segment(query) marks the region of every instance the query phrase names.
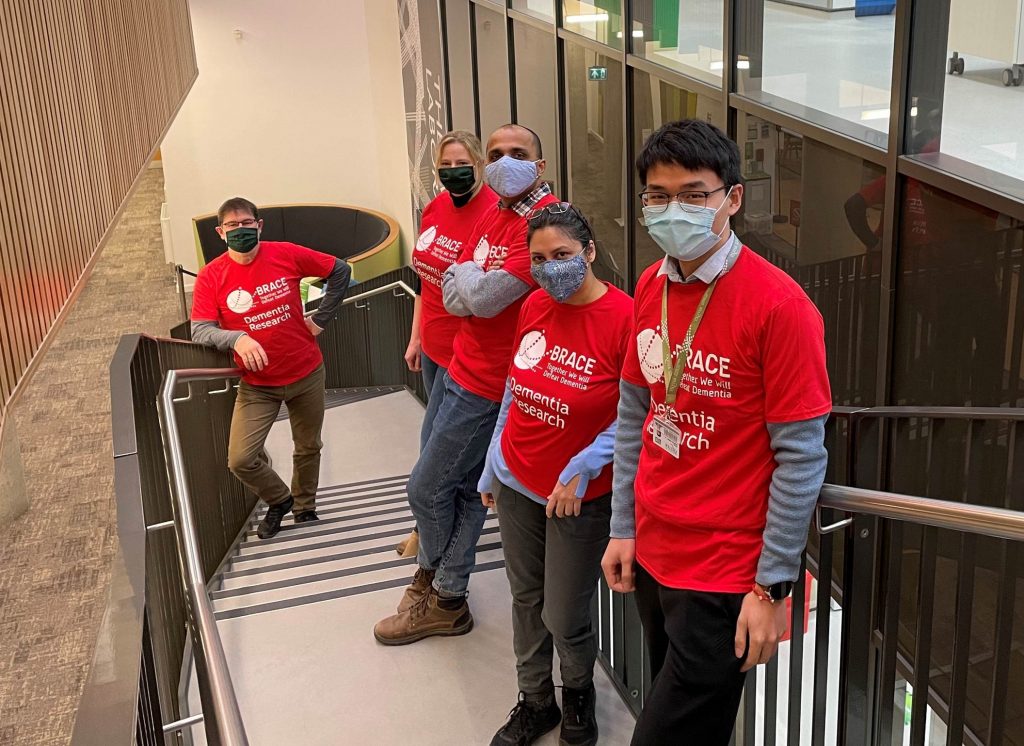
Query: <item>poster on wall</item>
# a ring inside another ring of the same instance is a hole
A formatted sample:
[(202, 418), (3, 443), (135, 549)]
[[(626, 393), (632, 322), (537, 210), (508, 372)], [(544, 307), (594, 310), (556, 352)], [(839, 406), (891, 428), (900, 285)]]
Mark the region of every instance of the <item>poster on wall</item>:
[(439, 191), (433, 171), (433, 159), (436, 146), (447, 130), (447, 110), (445, 90), (440, 14), (437, 0), (399, 0), (400, 37), (410, 182), (415, 218), (418, 224), (424, 207)]

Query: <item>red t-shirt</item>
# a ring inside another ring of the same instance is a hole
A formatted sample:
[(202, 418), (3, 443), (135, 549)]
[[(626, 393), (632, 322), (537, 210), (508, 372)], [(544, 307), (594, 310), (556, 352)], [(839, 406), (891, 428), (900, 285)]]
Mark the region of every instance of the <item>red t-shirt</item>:
[[(299, 283), (303, 277), (327, 277), (334, 268), (335, 257), (291, 243), (260, 241), (257, 257), (248, 265), (238, 264), (226, 252), (201, 269), (195, 283), (191, 319), (195, 321), (215, 321), (222, 329), (244, 331), (264, 348), (269, 362), (262, 371), (246, 371), (242, 377), (249, 384), (261, 386), (285, 386), (310, 374), (322, 361), (321, 351), (304, 322)], [(243, 368), (241, 359), (235, 354), (236, 363)]]
[[(620, 372), (628, 349), (632, 344), (632, 298), (606, 282), (608, 290), (600, 299), (583, 306), (556, 303), (543, 289), (531, 294), (521, 308), (516, 336), (518, 344), (508, 376), (513, 398), (500, 443), (505, 463), (517, 480), (538, 496), (550, 496), (564, 467), (616, 419)], [(610, 463), (588, 485), (584, 501), (610, 493), (613, 474)]]
[[(449, 374), (456, 383), (478, 396), (497, 402), (501, 401), (516, 339), (515, 334), (519, 311), (525, 299), (525, 294), (493, 318), (465, 317), (455, 338)], [(464, 246), (459, 263), (474, 261), (487, 272), (496, 259), (504, 258), (502, 269), (536, 288), (530, 272), (530, 256), (526, 241), (528, 222), (512, 209), (496, 206), (485, 213), (473, 231), (473, 236), (478, 238)], [(559, 201), (553, 195), (547, 195), (536, 203), (537, 208)]]
[[(762, 546), (771, 478), (775, 465), (766, 424), (811, 419), (831, 412), (831, 395), (826, 371), (823, 318), (801, 288), (787, 275), (744, 246), (733, 268), (720, 278), (694, 340), (674, 406), (666, 408), (661, 323), (663, 286), (669, 281), (669, 335), (675, 358), (706, 286), (703, 282), (680, 284), (656, 275), (660, 264), (647, 268), (636, 287), (634, 340), (621, 376), (632, 384), (649, 388), (651, 405), (645, 424), (635, 486), (636, 558), (663, 586), (700, 591), (746, 593), (753, 583)], [(668, 419), (682, 432), (678, 459), (652, 441), (652, 419), (657, 413)]]
[(485, 184), (478, 194), (461, 208), (455, 208), (449, 192), (443, 191), (425, 207), (421, 220), (420, 233), (412, 257), (412, 265), (421, 278), (421, 317), (420, 330), (422, 351), (435, 363), (446, 368), (450, 365), (454, 338), (462, 323), (462, 318), (449, 314), (444, 307), (441, 289), (443, 274), (457, 260), (465, 245), (473, 235), (472, 230), (486, 210), (494, 207), (499, 197)]

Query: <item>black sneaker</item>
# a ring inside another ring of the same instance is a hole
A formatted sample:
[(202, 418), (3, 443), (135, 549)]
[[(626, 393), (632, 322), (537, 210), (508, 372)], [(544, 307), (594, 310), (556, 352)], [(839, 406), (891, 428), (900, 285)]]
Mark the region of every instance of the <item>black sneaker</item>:
[(315, 510), (307, 510), (295, 514), (293, 521), (296, 524), (319, 521), (319, 518)]
[(267, 539), (276, 535), (280, 530), (282, 519), (291, 509), (294, 501), (290, 494), (286, 501), (269, 507), (265, 516), (259, 525), (257, 531), (258, 538)]
[(598, 728), (595, 715), (596, 692), (592, 683), (587, 689), (573, 689), (569, 687), (563, 687), (562, 696), (562, 706), (563, 710), (559, 740), (559, 746), (594, 746), (598, 740)]
[(518, 704), (510, 712), (508, 722), (495, 734), (489, 746), (528, 746), (556, 727), (561, 720), (561, 712), (553, 696), (545, 703), (531, 703), (526, 700), (524, 693), (520, 692)]

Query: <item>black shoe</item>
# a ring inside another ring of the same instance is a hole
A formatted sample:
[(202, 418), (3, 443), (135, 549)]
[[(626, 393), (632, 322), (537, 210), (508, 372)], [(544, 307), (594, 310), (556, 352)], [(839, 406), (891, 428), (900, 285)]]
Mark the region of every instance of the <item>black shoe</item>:
[(493, 737), (490, 746), (528, 746), (556, 727), (561, 720), (561, 712), (553, 696), (545, 703), (531, 703), (526, 700), (524, 694), (520, 691), (519, 702), (510, 713), (508, 721)]
[(290, 494), (286, 501), (269, 507), (265, 516), (259, 525), (257, 531), (258, 538), (267, 539), (276, 535), (280, 530), (282, 519), (291, 509), (294, 501)]
[(598, 740), (598, 728), (595, 715), (596, 692), (592, 683), (587, 689), (573, 689), (569, 687), (563, 687), (562, 698), (562, 704), (563, 712), (559, 740), (560, 746), (594, 746)]
[(319, 521), (319, 518), (315, 510), (307, 510), (295, 514), (293, 521), (296, 524)]

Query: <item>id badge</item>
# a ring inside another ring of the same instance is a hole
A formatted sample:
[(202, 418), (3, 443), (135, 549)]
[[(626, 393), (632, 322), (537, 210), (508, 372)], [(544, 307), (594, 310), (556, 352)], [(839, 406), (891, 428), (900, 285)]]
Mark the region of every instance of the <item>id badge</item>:
[(666, 452), (678, 459), (681, 439), (681, 430), (673, 423), (666, 418), (661, 416), (655, 416), (652, 420), (652, 437), (654, 444), (661, 448)]

